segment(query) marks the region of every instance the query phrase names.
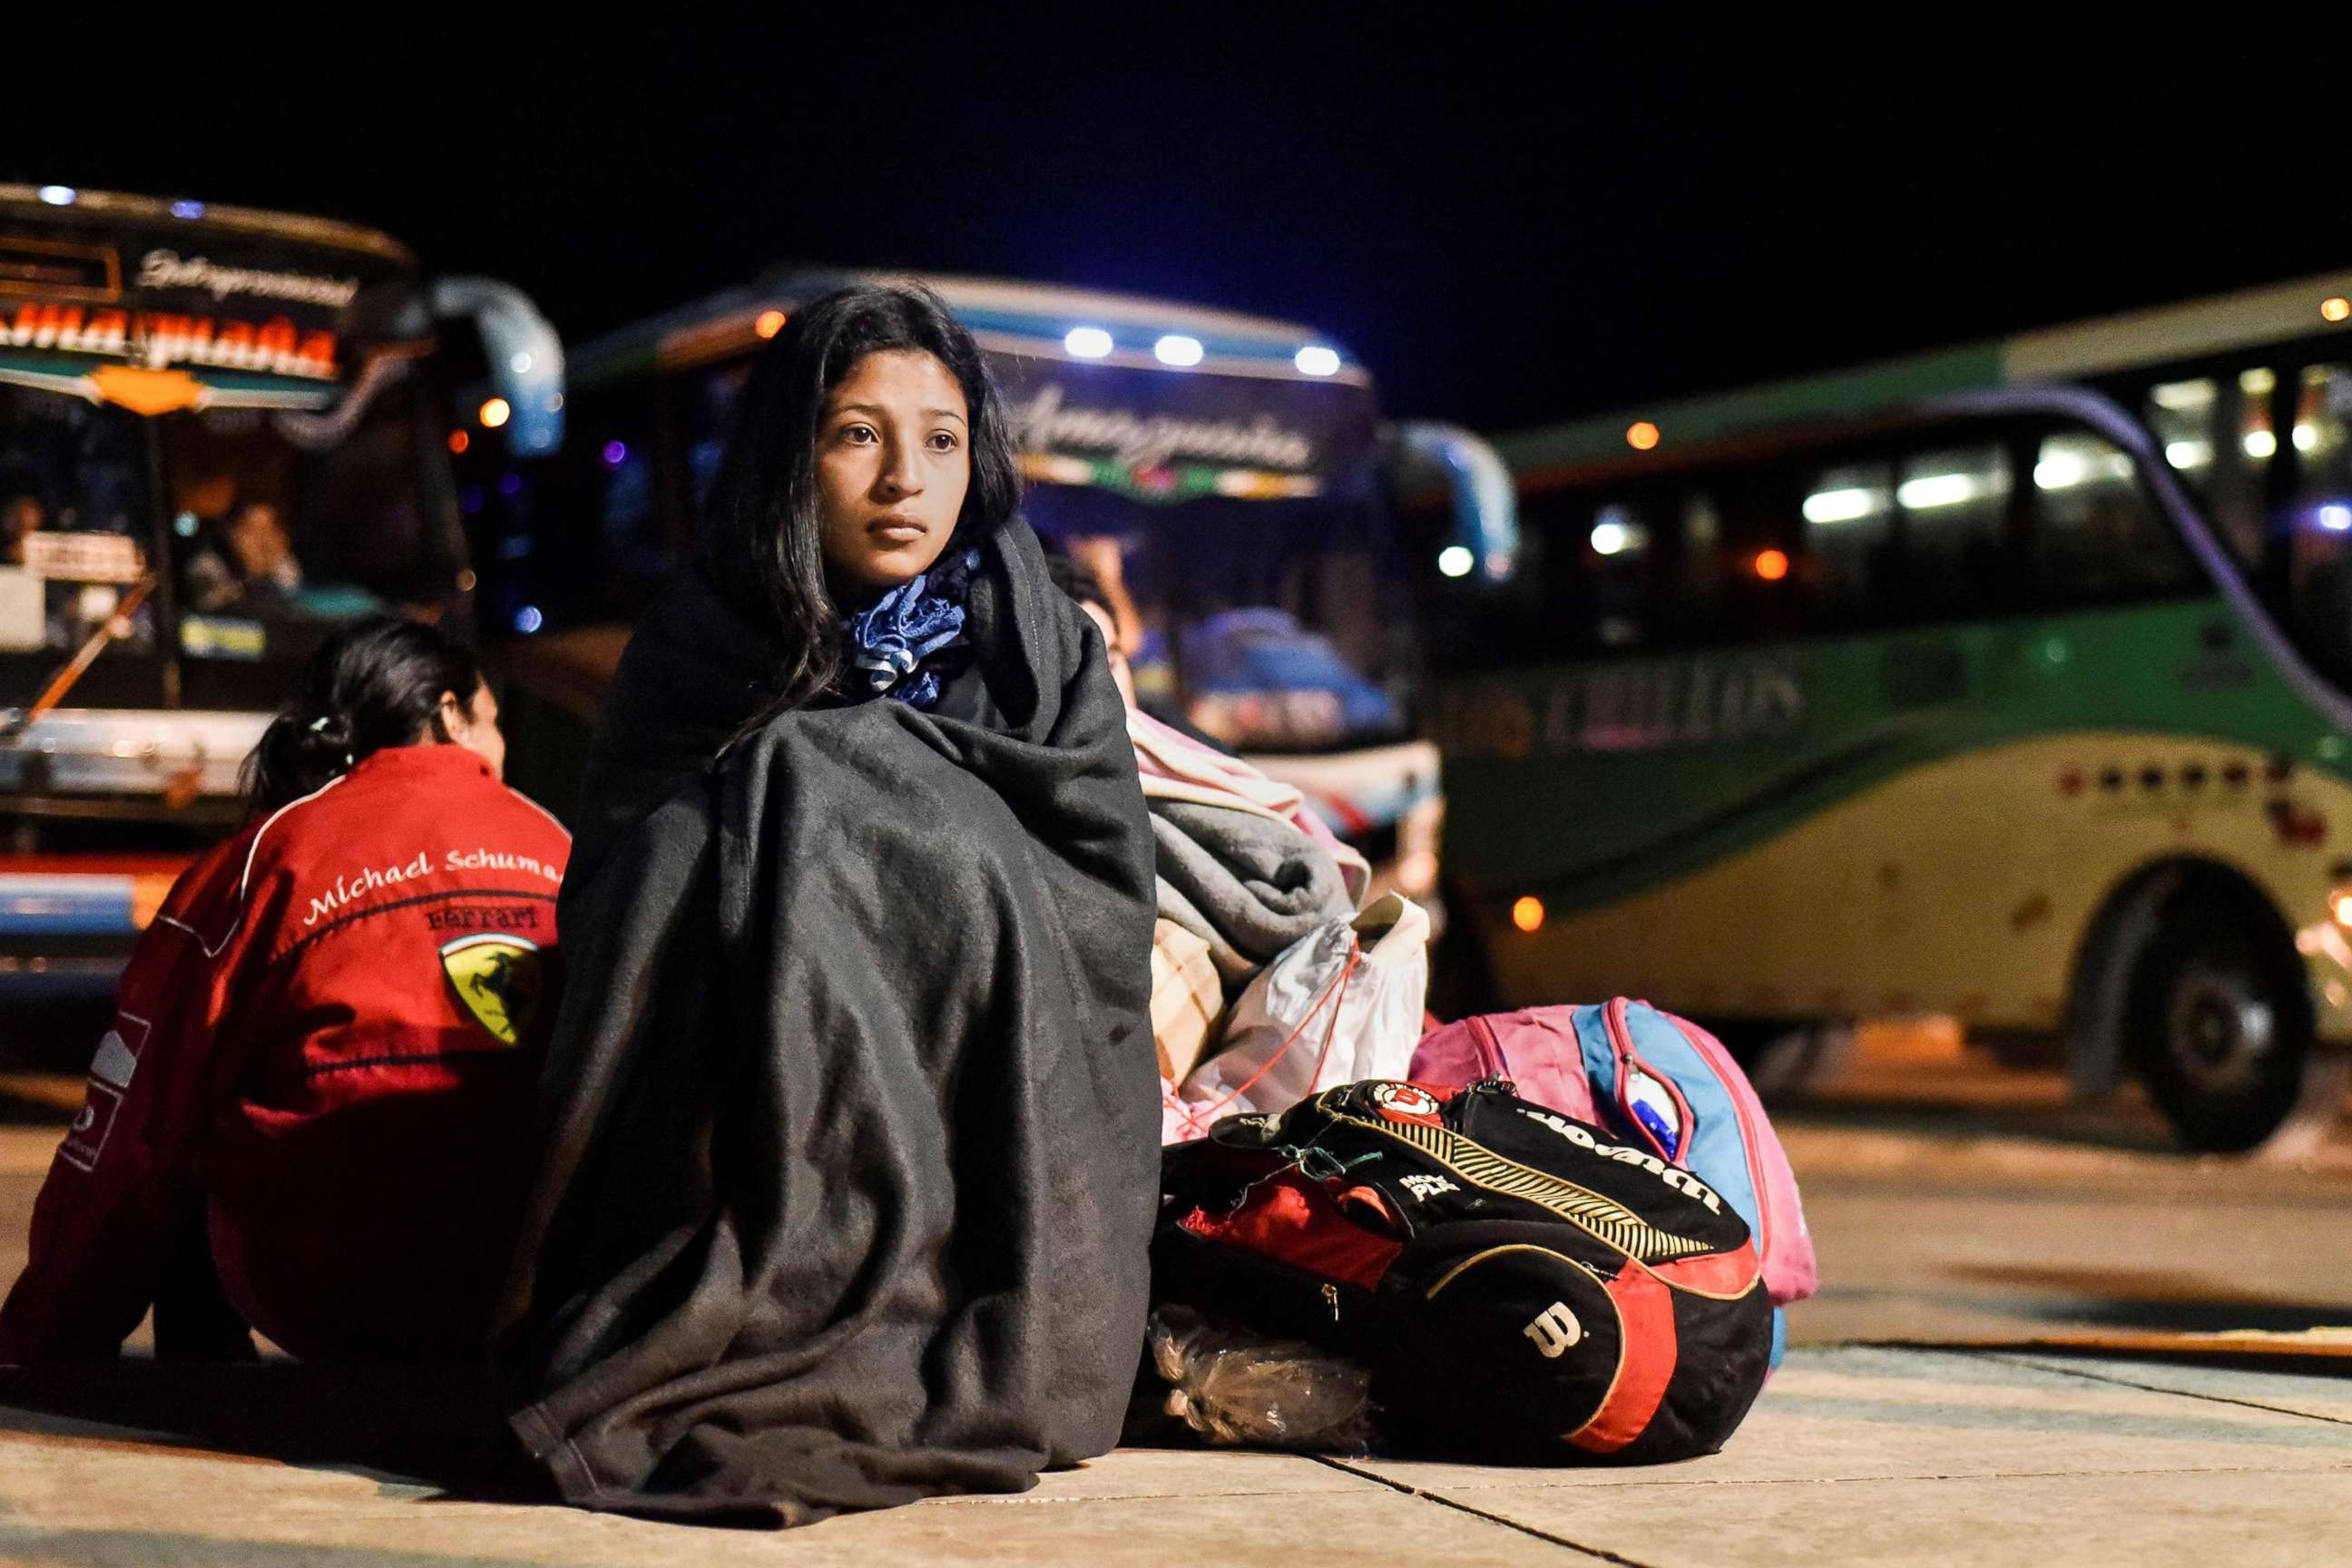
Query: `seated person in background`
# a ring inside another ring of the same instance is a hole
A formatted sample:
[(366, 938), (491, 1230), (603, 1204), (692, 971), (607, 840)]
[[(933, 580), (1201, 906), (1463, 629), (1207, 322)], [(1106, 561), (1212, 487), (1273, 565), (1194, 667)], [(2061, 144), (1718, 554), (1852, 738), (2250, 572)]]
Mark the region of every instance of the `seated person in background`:
[(194, 554), (187, 567), (189, 605), (199, 612), (257, 608), (269, 602), (284, 600), (302, 585), (302, 572), (277, 508), (267, 501), (248, 500), (236, 507), (213, 540)]
[[(1180, 710), (1163, 714), (1146, 711), (1139, 700), (1129, 654), (1131, 640), (1121, 636), (1121, 619), (1113, 596), (1082, 557), (1049, 542), (1045, 546), (1047, 572), (1054, 584), (1080, 605), (1103, 636), (1109, 665), (1122, 698), (1130, 714), (1148, 720), (1155, 730), (1172, 731), (1200, 746), (1228, 757), (1238, 757), (1229, 746), (1191, 723)], [(1077, 543), (1098, 544), (1101, 541), (1081, 541)], [(1136, 726), (1130, 719), (1131, 738)]]
[[(247, 763), (252, 823), (184, 874), (135, 951), (91, 1066), (83, 1110), (58, 1152), (34, 1212), (27, 1266), (0, 1310), (0, 1363), (110, 1358), (154, 1302), (160, 1352), (175, 1353), (159, 1289), (193, 1257), (242, 1318), (296, 1357), (322, 1361), (469, 1362), (481, 1352), (525, 1181), (530, 1107), (558, 983), (555, 898), (570, 840), (550, 816), (500, 783), (504, 754), (495, 703), (471, 655), (429, 626), (382, 617), (356, 625), (325, 643)], [(251, 1353), (239, 1323), (202, 1349)]]
[(1132, 676), (1113, 610), (1097, 575), (1073, 554), (1062, 552), (1048, 545), (1045, 551), (1047, 575), (1055, 584), (1077, 604), (1103, 635), (1111, 673), (1128, 709), (1137, 709), (1137, 697)]

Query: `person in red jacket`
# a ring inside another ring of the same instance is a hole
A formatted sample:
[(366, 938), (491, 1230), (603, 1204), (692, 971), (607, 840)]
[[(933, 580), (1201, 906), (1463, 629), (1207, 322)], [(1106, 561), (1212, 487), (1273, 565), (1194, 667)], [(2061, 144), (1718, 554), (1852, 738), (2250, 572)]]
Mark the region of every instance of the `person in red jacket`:
[[(34, 1212), (28, 1264), (0, 1310), (0, 1363), (110, 1358), (155, 1303), (159, 1352), (172, 1355), (168, 1274), (184, 1276), (188, 1258), (244, 1320), (297, 1358), (327, 1361), (470, 1361), (486, 1340), (527, 1172), (530, 1103), (559, 984), (555, 900), (570, 839), (552, 817), (500, 783), (505, 746), (474, 658), (429, 626), (383, 618), (341, 632), (323, 647), (247, 763), (252, 823), (188, 868), (136, 948), (90, 1068), (84, 1106), (57, 1153)], [(231, 1336), (177, 1333), (203, 1354), (251, 1348), (239, 1324)]]

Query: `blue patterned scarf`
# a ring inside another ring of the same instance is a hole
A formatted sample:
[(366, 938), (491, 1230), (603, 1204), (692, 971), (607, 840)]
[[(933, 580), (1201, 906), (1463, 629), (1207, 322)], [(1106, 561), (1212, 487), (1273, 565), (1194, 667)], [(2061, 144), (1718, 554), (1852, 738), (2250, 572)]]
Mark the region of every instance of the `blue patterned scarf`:
[(978, 549), (967, 549), (891, 590), (845, 621), (845, 664), (863, 674), (869, 695), (888, 697), (927, 711), (940, 700), (940, 683), (938, 669), (922, 668), (925, 661), (962, 642), (966, 618), (966, 600), (971, 576), (981, 562)]

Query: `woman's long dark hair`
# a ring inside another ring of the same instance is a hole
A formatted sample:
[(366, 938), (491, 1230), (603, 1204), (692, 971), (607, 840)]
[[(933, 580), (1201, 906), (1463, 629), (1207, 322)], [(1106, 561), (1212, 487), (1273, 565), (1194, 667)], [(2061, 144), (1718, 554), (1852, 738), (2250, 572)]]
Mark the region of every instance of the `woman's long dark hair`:
[(443, 692), (454, 693), (469, 719), (483, 677), (474, 655), (434, 626), (385, 616), (360, 622), (334, 635), (307, 661), (291, 700), (271, 722), (244, 765), (242, 783), (251, 811), (258, 816), (309, 794), (380, 749), (415, 743), (425, 732), (446, 742), (438, 707)]
[(815, 437), (826, 396), (864, 356), (879, 352), (918, 350), (937, 358), (958, 381), (967, 405), (970, 482), (950, 551), (986, 538), (1017, 509), (1020, 489), (1007, 409), (975, 342), (934, 292), (919, 286), (856, 285), (826, 294), (793, 313), (754, 364), (709, 501), (700, 555), (711, 581), (751, 616), (773, 644), (772, 701), (753, 725), (780, 710), (803, 704), (831, 688), (840, 660), (840, 611), (827, 587), (815, 482)]

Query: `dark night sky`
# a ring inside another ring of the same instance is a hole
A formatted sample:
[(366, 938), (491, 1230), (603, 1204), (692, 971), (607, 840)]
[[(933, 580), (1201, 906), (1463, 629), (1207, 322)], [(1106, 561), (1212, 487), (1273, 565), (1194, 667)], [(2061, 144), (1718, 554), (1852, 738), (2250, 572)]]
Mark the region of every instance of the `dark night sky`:
[(1150, 292), (1315, 322), (1371, 363), (1393, 410), (1500, 428), (2352, 264), (2342, 62), (2328, 39), (2271, 30), (2266, 56), (2200, 40), (2165, 58), (2144, 58), (2136, 39), (2163, 32), (2151, 12), (2100, 43), (2063, 40), (2034, 21), (1904, 12), (1834, 46), (1671, 9), (1635, 11), (1623, 26), (1441, 16), (1439, 7), (1262, 6), (1086, 12), (891, 9), (887, 30), (793, 18), (753, 27), (698, 21), (652, 40), (578, 10), (551, 36), (495, 41), (418, 17), (434, 48), (314, 40), (279, 60), (235, 58), (184, 77), (162, 54), (0, 107), (0, 176), (289, 207), (366, 221), (407, 239), (436, 270), (485, 270), (521, 283), (573, 337), (736, 281), (778, 258), (983, 272)]

